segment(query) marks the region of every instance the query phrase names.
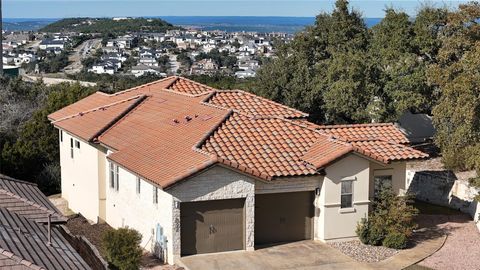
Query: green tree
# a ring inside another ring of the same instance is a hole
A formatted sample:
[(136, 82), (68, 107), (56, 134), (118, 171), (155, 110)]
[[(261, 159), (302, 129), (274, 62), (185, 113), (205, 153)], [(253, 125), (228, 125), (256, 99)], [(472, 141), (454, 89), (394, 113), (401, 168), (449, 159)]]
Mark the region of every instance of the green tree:
[(120, 228), (118, 229), (112, 229), (108, 231), (103, 235), (102, 244), (106, 254), (108, 262), (116, 268), (123, 270), (135, 270), (139, 269), (140, 260), (142, 255), (142, 250), (140, 246), (142, 237), (140, 233), (134, 229), (124, 228)]
[[(368, 81), (370, 77), (368, 68), (364, 63), (363, 55), (366, 54), (369, 36), (364, 22), (359, 12), (349, 9), (347, 0), (338, 0), (334, 10), (331, 14), (323, 13), (317, 16), (315, 24), (296, 35), (293, 41), (289, 44), (279, 46), (277, 58), (263, 66), (257, 74), (257, 82), (254, 87), (253, 92), (309, 113), (312, 121), (337, 123), (341, 122), (364, 121), (368, 120), (365, 113), (358, 113), (365, 111), (370, 101), (371, 83)], [(349, 58), (353, 59), (354, 64), (350, 62)], [(348, 98), (354, 96), (354, 101)]]
[(413, 23), (405, 12), (399, 12), (390, 8), (386, 10), (386, 14), (382, 21), (371, 29), (372, 37), (369, 47), (370, 62), (372, 60), (372, 66), (376, 69), (375, 76), (375, 81), (378, 87), (375, 96), (382, 100), (384, 114), (380, 116), (379, 121), (395, 121), (407, 110), (418, 112), (429, 112), (431, 103), (430, 98), (433, 88), (429, 86), (426, 79), (425, 72), (427, 65), (419, 56), (414, 42), (415, 38), (415, 33)]
[[(3, 147), (1, 157), (2, 167), (0, 168), (5, 174), (22, 179), (37, 181), (40, 175), (52, 175), (54, 168), (49, 164), (58, 164), (59, 155), (58, 142), (58, 133), (47, 118), (48, 115), (94, 92), (93, 88), (82, 87), (78, 84), (61, 84), (52, 86), (48, 89), (49, 93), (44, 105), (40, 109), (33, 113), (32, 117), (26, 122), (22, 126), (15, 140), (6, 142)], [(48, 186), (40, 186), (44, 192), (51, 193), (58, 191), (58, 185), (52, 189)]]
[[(442, 150), (442, 158), (447, 168), (458, 169), (474, 169), (480, 174), (480, 61), (480, 27), (478, 23), (480, 19), (480, 3), (460, 4), (458, 11), (448, 13), (448, 21), (441, 34), (441, 41), (442, 45), (439, 49), (437, 63), (433, 65), (429, 71), (429, 80), (440, 89), (441, 96), (433, 111), (434, 121), (437, 131), (435, 141)], [(472, 179), (472, 183), (480, 187), (480, 179)]]

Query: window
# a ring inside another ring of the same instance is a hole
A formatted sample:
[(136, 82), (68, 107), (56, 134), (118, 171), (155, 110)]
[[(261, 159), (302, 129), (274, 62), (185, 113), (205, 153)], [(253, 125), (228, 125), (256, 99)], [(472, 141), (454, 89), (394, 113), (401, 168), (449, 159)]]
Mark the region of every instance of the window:
[(75, 147), (79, 149), (80, 149), (80, 142), (76, 140), (75, 143)]
[(119, 166), (116, 165), (115, 168), (115, 178), (116, 182), (115, 189), (117, 192), (119, 189)]
[(73, 140), (71, 137), (70, 142), (70, 148), (71, 158), (74, 158), (74, 152), (73, 149), (74, 151), (73, 146)]
[(61, 129), (59, 133), (60, 141), (61, 142), (63, 142), (63, 132)]
[(109, 164), (110, 174), (110, 188), (114, 188), (115, 184), (115, 177), (114, 164), (110, 162)]
[(136, 190), (137, 194), (140, 194), (140, 189), (141, 181), (140, 177), (137, 177), (137, 181)]
[(341, 208), (351, 208), (353, 205), (353, 180), (343, 180), (341, 183)]
[(374, 196), (375, 198), (378, 197), (382, 190), (387, 189), (387, 188), (390, 189), (392, 188), (392, 175), (383, 175), (379, 176), (375, 176), (374, 179)]
[(158, 204), (158, 188), (155, 186), (153, 186), (153, 202), (154, 204)]

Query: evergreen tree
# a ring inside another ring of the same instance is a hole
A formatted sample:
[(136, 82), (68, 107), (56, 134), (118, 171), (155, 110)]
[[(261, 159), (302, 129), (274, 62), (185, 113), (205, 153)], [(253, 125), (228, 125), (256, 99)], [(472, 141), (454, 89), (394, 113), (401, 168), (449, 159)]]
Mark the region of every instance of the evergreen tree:
[[(460, 4), (459, 11), (448, 13), (448, 21), (441, 34), (441, 40), (442, 44), (438, 52), (437, 63), (433, 65), (429, 71), (429, 78), (440, 90), (441, 96), (433, 111), (434, 121), (437, 131), (436, 142), (442, 150), (442, 158), (447, 168), (462, 169), (475, 169), (480, 173), (480, 66), (480, 27), (478, 23), (480, 19), (480, 4), (476, 3)], [(480, 187), (480, 181), (477, 179), (473, 181)]]

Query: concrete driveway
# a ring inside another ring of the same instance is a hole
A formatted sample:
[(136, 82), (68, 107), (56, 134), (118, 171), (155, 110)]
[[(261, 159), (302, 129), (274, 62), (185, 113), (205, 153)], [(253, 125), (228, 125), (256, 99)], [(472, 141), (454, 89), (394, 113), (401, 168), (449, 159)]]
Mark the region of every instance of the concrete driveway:
[(238, 270), (271, 269), (323, 269), (327, 270), (332, 269), (354, 269), (358, 270), (365, 269), (371, 269), (366, 265), (360, 264), (337, 250), (323, 243), (316, 241), (307, 240), (298, 242), (279, 245), (254, 251), (240, 251), (189, 256), (182, 258), (180, 265), (190, 270), (213, 270), (234, 269)]

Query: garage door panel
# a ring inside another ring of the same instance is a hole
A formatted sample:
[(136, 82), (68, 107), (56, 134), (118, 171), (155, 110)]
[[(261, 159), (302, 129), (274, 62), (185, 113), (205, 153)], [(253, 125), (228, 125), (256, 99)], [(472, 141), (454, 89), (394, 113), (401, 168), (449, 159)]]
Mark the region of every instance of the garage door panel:
[(234, 199), (232, 200), (218, 200), (212, 201), (181, 203), (181, 243), (182, 255), (217, 252), (244, 249), (244, 199)]
[(255, 198), (255, 244), (260, 245), (273, 243), (297, 241), (312, 238), (314, 209), (313, 206), (314, 196), (314, 192), (294, 192), (290, 193), (257, 194)]

